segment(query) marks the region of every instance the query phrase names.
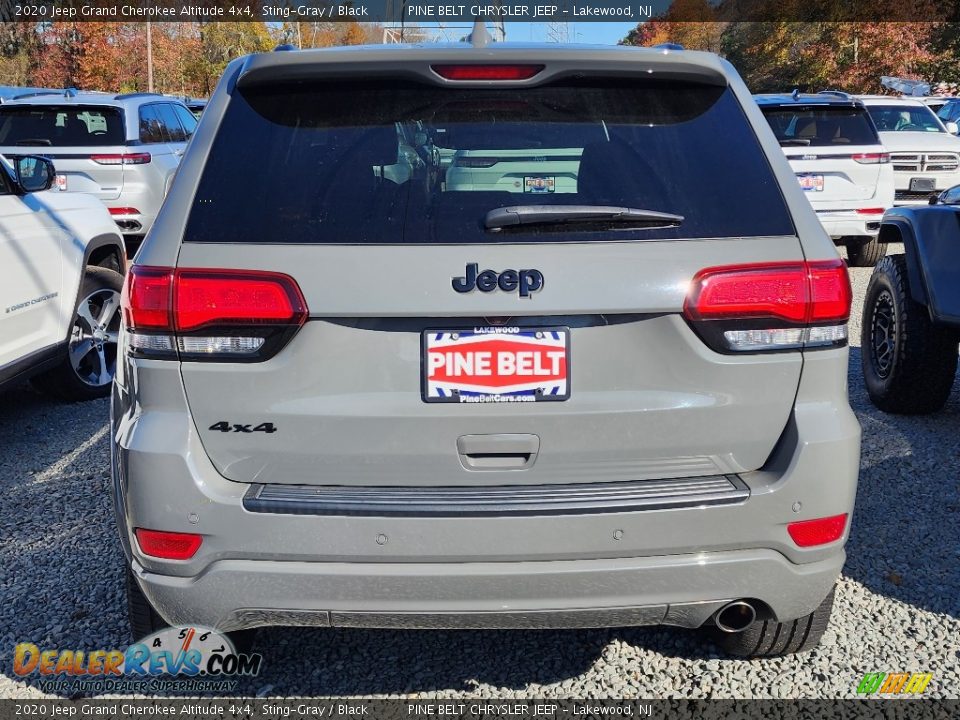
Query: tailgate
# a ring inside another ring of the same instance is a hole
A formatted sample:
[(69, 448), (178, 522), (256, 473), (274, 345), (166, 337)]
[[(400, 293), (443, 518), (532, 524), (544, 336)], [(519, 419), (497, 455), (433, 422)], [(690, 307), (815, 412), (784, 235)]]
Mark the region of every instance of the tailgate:
[(786, 155), (809, 199), (815, 208), (843, 208), (843, 203), (869, 200), (876, 195), (882, 165), (877, 162), (867, 163), (857, 159), (877, 155), (877, 148), (861, 148), (837, 149), (813, 148), (802, 151), (786, 149)]
[(125, 151), (124, 147), (105, 148), (103, 152), (91, 153), (89, 148), (59, 148), (54, 152), (44, 153), (53, 160), (57, 175), (55, 187), (62, 191), (88, 193), (102, 200), (113, 200), (119, 197), (123, 189), (124, 171), (123, 164), (112, 159), (121, 156)]
[[(702, 267), (744, 261), (794, 260), (800, 252), (796, 237), (591, 247), (569, 246), (544, 249), (440, 247), (431, 249), (428, 264), (417, 250), (381, 247), (373, 256), (368, 249), (183, 246), (181, 265), (263, 267), (262, 257), (270, 256), (269, 269), (288, 273), (301, 284), (308, 307), (316, 313), (279, 355), (261, 364), (183, 362), (182, 373), (190, 408), (205, 449), (221, 473), (235, 481), (288, 484), (402, 486), (577, 483), (716, 475), (759, 468), (770, 454), (790, 415), (802, 365), (800, 353), (730, 356), (710, 351), (679, 314), (690, 278)], [(471, 329), (489, 324), (489, 317), (508, 318), (507, 326), (569, 328), (569, 400), (557, 402), (503, 403), (427, 403), (422, 399), (422, 335), (427, 329)], [(515, 296), (457, 296), (450, 288), (451, 276), (461, 274), (465, 257), (491, 268), (536, 266), (547, 279), (532, 308)], [(519, 435), (530, 445), (505, 451), (507, 467), (491, 467), (499, 453), (472, 438), (487, 435)], [(421, 277), (421, 290), (410, 293), (409, 277)], [(354, 290), (361, 276), (365, 289), (361, 301)]]
[[(222, 475), (235, 481), (308, 485), (429, 486), (581, 483), (704, 476), (754, 470), (765, 463), (788, 421), (802, 370), (801, 352), (723, 352), (710, 346), (680, 314), (694, 275), (711, 266), (804, 262), (802, 247), (771, 167), (734, 93), (724, 85), (680, 79), (566, 77), (526, 87), (443, 85), (430, 70), (421, 80), (320, 80), (291, 85), (244, 85), (232, 96), (204, 162), (178, 258), (184, 303), (198, 309), (188, 324), (193, 355), (180, 364), (188, 403), (205, 450)], [(212, 270), (272, 272), (289, 276), (300, 288), (309, 317), (292, 338), (263, 342), (281, 350), (257, 356), (255, 334), (269, 331), (251, 314), (242, 328), (218, 325), (222, 312), (237, 318), (271, 292), (257, 278)], [(507, 166), (520, 183), (519, 193), (455, 182), (440, 159), (453, 151), (489, 167)], [(409, 123), (420, 147), (399, 150), (397, 124)], [(574, 181), (561, 184), (547, 167), (560, 152)]]

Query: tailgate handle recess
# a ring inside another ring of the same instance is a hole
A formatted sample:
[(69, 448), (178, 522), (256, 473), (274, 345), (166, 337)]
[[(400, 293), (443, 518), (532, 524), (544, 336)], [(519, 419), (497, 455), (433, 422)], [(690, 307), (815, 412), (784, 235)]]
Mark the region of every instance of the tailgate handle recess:
[(488, 435), (467, 435), (459, 437), (457, 441), (457, 448), (461, 465), (467, 470), (516, 470), (527, 469), (535, 463), (539, 449), (540, 440), (538, 436), (527, 434), (492, 434)]

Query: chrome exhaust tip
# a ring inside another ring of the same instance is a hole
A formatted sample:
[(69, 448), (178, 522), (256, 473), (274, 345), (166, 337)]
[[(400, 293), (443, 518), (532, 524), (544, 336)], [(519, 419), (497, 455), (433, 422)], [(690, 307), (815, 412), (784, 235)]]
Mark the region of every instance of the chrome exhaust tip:
[(718, 629), (727, 633), (736, 633), (744, 631), (753, 624), (756, 619), (756, 610), (749, 602), (740, 600), (726, 604), (715, 613), (714, 621)]

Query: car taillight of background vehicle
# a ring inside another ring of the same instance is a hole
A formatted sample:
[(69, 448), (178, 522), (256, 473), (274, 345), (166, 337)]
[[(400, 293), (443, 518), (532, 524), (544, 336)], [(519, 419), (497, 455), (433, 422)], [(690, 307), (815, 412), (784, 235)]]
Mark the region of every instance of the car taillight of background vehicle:
[(89, 157), (94, 162), (103, 165), (134, 165), (147, 164), (151, 162), (152, 158), (151, 153), (126, 153), (122, 154), (94, 154)]
[(123, 316), (128, 335), (128, 350), (135, 356), (153, 358), (177, 358), (187, 361), (205, 360), (251, 362), (265, 360), (279, 352), (303, 324), (308, 314), (305, 300), (295, 280), (286, 274), (256, 271), (135, 266), (128, 273), (123, 292)]
[(725, 353), (776, 351), (843, 346), (847, 340), (847, 325), (852, 299), (852, 293), (845, 262), (837, 259), (827, 261), (753, 264), (706, 268), (697, 273), (692, 282), (684, 306), (684, 316), (704, 341), (715, 350)]
[(888, 153), (857, 153), (852, 155), (852, 159), (861, 164), (882, 164), (890, 162), (890, 157)]

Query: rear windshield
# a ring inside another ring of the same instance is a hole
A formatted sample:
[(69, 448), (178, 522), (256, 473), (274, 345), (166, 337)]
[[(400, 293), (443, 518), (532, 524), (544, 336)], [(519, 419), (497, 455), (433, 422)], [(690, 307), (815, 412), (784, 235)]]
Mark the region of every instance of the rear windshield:
[(54, 147), (123, 145), (125, 138), (122, 115), (118, 108), (95, 106), (5, 106), (0, 109), (0, 146), (49, 146)]
[(844, 107), (774, 107), (763, 108), (763, 112), (779, 142), (783, 147), (800, 146), (819, 146), (875, 145), (881, 143), (865, 109)]
[(869, 111), (879, 131), (895, 131), (944, 132), (934, 113), (927, 106), (881, 105), (870, 105)]
[[(606, 82), (595, 80), (525, 89), (450, 89), (414, 83), (299, 84), (236, 93), (230, 103), (202, 173), (184, 240), (196, 242), (334, 244), (388, 244), (598, 241), (778, 235), (793, 234), (793, 225), (774, 176), (738, 101), (728, 88), (675, 82)], [(680, 225), (551, 222), (493, 229), (485, 226), (486, 213), (504, 207), (547, 205), (628, 207), (683, 216)]]

